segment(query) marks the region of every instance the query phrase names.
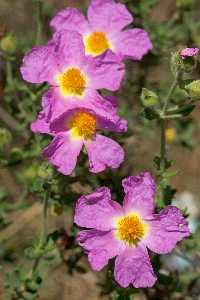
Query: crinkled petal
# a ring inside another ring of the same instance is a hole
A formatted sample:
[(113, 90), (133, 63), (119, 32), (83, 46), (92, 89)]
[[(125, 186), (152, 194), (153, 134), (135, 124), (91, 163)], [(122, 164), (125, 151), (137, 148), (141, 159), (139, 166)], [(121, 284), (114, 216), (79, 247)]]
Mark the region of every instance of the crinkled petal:
[(49, 125), (50, 125), (47, 121), (47, 119), (44, 111), (40, 111), (38, 115), (36, 120), (32, 122), (30, 128), (31, 126), (31, 130), (35, 133), (43, 133), (50, 134), (50, 129)]
[(65, 109), (63, 109), (64, 113), (60, 115), (56, 118), (51, 121), (50, 128), (53, 133), (57, 133), (61, 132), (66, 131), (67, 125), (69, 120), (74, 116), (75, 116), (78, 111), (84, 111), (89, 113), (96, 117), (97, 123), (97, 129), (104, 129), (116, 132), (123, 132), (127, 131), (127, 121), (119, 118), (119, 117), (116, 113), (116, 109), (111, 105), (113, 104), (100, 97), (97, 97), (96, 100), (92, 99), (85, 103), (81, 100), (82, 102), (73, 101), (69, 102)]
[(130, 284), (137, 288), (142, 288), (151, 287), (155, 284), (156, 278), (155, 274), (154, 274), (148, 254), (147, 249), (139, 246), (135, 248), (128, 248), (120, 255), (116, 258), (115, 265), (114, 275), (115, 279), (123, 288), (127, 288)]
[(115, 41), (113, 41), (115, 45), (114, 48), (115, 53), (119, 55), (121, 59), (128, 58), (130, 58), (136, 60), (141, 60), (145, 54), (147, 54), (152, 48), (153, 47), (147, 32), (141, 29), (135, 29), (126, 30), (119, 33), (116, 37)]
[(47, 82), (54, 83), (54, 75), (58, 73), (58, 68), (56, 58), (53, 52), (54, 47), (50, 42), (49, 44), (45, 46), (41, 46), (33, 48), (30, 52), (27, 53), (23, 59), (23, 63), (20, 69), (23, 79), (29, 82), (34, 83), (40, 83)]
[(102, 116), (99, 115), (98, 118), (98, 122), (99, 128), (104, 129), (115, 132), (126, 132), (128, 128), (128, 124), (127, 120), (123, 119), (122, 119), (116, 114), (117, 112), (112, 109), (109, 114)]
[(112, 105), (113, 107), (117, 109), (118, 108), (118, 104), (117, 97), (116, 97), (112, 95), (107, 95), (109, 96), (105, 96), (104, 98), (109, 101)]
[(50, 25), (56, 31), (67, 30), (76, 31), (82, 34), (86, 34), (88, 32), (89, 28), (88, 23), (86, 19), (83, 14), (81, 14), (79, 10), (75, 8), (68, 8), (61, 11), (51, 20)]
[(123, 215), (122, 206), (116, 202), (111, 200), (110, 189), (103, 187), (98, 189), (94, 192), (88, 195), (80, 197), (76, 204), (74, 222), (78, 225), (82, 227), (89, 228), (94, 228), (100, 230), (108, 230), (113, 229), (114, 224), (113, 223), (113, 218)]
[(78, 67), (83, 64), (86, 58), (85, 57), (85, 51), (84, 44), (82, 38), (82, 37), (78, 32), (74, 31), (63, 30), (58, 32), (57, 32), (53, 35), (53, 39), (52, 43), (54, 44), (54, 52), (57, 57), (57, 62), (59, 65), (62, 73), (68, 66), (76, 66)]
[(124, 248), (124, 243), (123, 243), (115, 238), (114, 233), (113, 231), (105, 231), (91, 230), (87, 230), (85, 231), (81, 231), (78, 236), (77, 239), (78, 244), (84, 248), (88, 253), (88, 259), (90, 263), (92, 268), (96, 271), (100, 271), (103, 267), (107, 265), (109, 260), (110, 259), (123, 252)]
[[(120, 132), (123, 132), (127, 130), (127, 122), (118, 118), (116, 108), (110, 100), (101, 96), (97, 91), (93, 90), (87, 90), (83, 99), (72, 97), (65, 98), (61, 96), (57, 87), (53, 87), (44, 94), (42, 98), (42, 105), (43, 109), (39, 114), (37, 120), (31, 124), (31, 128), (33, 132), (46, 133), (52, 132), (53, 133), (58, 133), (66, 130), (66, 119), (71, 115), (68, 113), (79, 108), (82, 109), (88, 109), (94, 111), (97, 115), (101, 117), (102, 122), (98, 123), (108, 129)], [(104, 119), (109, 121), (104, 121)]]
[(90, 77), (90, 79), (89, 88), (98, 89), (107, 89), (113, 91), (115, 91), (119, 89), (123, 78), (125, 73), (125, 68), (124, 64), (117, 59), (115, 54), (111, 51), (107, 51), (103, 54), (94, 58), (89, 58), (91, 63), (87, 65), (89, 66), (87, 71)]
[(61, 134), (56, 136), (48, 147), (44, 149), (43, 154), (43, 156), (47, 158), (49, 161), (51, 163), (57, 167), (58, 171), (65, 175), (70, 175), (76, 166), (77, 158), (80, 152), (83, 145), (83, 143), (81, 139), (72, 140), (70, 136), (70, 133), (64, 133), (66, 134)]
[(153, 216), (152, 220), (148, 220), (149, 228), (149, 233), (144, 241), (148, 248), (153, 251), (159, 254), (163, 254), (171, 252), (175, 248), (176, 244), (184, 238), (189, 236), (190, 232), (187, 220), (183, 216), (181, 212), (177, 207), (173, 206), (168, 206), (162, 210), (159, 214)]
[(127, 9), (125, 5), (116, 2), (112, 0), (91, 0), (90, 4), (88, 8), (88, 19), (90, 24), (93, 29), (93, 30), (100, 31), (105, 31), (110, 34), (114, 33), (121, 30), (122, 29), (126, 26), (133, 22), (133, 18), (129, 11)]
[(53, 85), (57, 84), (56, 80), (56, 76), (60, 73), (64, 71), (67, 67), (73, 65), (78, 67), (83, 64), (84, 60), (86, 59), (85, 54), (85, 50), (83, 41), (81, 36), (78, 32), (72, 31), (63, 30), (55, 33), (52, 40), (45, 46), (41, 46), (34, 48), (25, 56), (23, 60), (23, 64), (21, 68), (21, 73), (24, 80), (34, 83), (48, 82)]
[(52, 88), (49, 90), (43, 95), (42, 100), (42, 110), (38, 115), (37, 120), (32, 123), (31, 126), (32, 131), (38, 133), (51, 133), (50, 129), (50, 125), (52, 121), (62, 114), (66, 109), (66, 107), (64, 103), (64, 101), (61, 101), (56, 92), (57, 88)]
[(111, 139), (107, 137), (97, 134), (93, 141), (88, 142), (86, 141), (84, 142), (88, 155), (89, 159), (90, 171), (94, 173), (102, 172), (103, 171), (108, 167), (110, 167), (114, 169), (118, 168), (120, 165), (124, 160), (124, 151), (122, 147), (117, 143)]
[(154, 210), (154, 199), (156, 191), (156, 186), (150, 173), (146, 172), (142, 173), (141, 173), (137, 176), (131, 176), (123, 180), (122, 183), (125, 193), (124, 204), (124, 208), (126, 212), (133, 211), (137, 211), (139, 212), (141, 216), (145, 217), (150, 215), (151, 216)]

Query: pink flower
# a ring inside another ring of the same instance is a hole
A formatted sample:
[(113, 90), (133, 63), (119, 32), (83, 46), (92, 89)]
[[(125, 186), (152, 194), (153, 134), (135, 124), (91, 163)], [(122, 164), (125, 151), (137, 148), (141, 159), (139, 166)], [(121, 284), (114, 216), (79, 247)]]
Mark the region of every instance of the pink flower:
[[(97, 110), (97, 112), (107, 113), (108, 105), (111, 110), (113, 105), (107, 103), (106, 99), (103, 99), (97, 91), (100, 89), (107, 89), (115, 92), (120, 86), (124, 73), (124, 65), (116, 60), (115, 55), (109, 50), (101, 56), (94, 58), (89, 57), (85, 55), (84, 45), (80, 33), (69, 31), (62, 31), (55, 34), (53, 38), (47, 45), (34, 48), (24, 57), (21, 72), (24, 80), (33, 83), (41, 83), (48, 82), (50, 89), (44, 96), (42, 100), (43, 111), (40, 114), (45, 120), (46, 125), (56, 118), (73, 105), (79, 108), (79, 106)], [(38, 130), (33, 123), (32, 129), (36, 131)]]
[(138, 28), (132, 29), (125, 29), (127, 25), (131, 24), (133, 22), (133, 18), (124, 4), (117, 3), (113, 0), (91, 0), (88, 9), (87, 15), (88, 21), (76, 8), (67, 8), (60, 12), (52, 19), (51, 24), (55, 31), (59, 31), (65, 29), (78, 31), (83, 37), (85, 46), (86, 54), (93, 56), (97, 56), (109, 49), (113, 51), (120, 59), (129, 58), (136, 60), (141, 60), (144, 55), (153, 47), (146, 31)]
[(66, 175), (71, 174), (76, 165), (78, 155), (83, 147), (84, 146), (88, 154), (89, 158), (90, 171), (94, 173), (100, 172), (106, 169), (107, 167), (118, 168), (124, 159), (124, 152), (121, 146), (111, 139), (97, 133), (97, 130), (102, 129), (117, 132), (123, 132), (127, 130), (127, 122), (112, 114), (109, 116), (100, 116), (95, 111), (84, 108), (73, 108), (64, 113), (50, 124), (50, 134), (54, 136), (52, 143), (44, 150), (43, 154), (51, 163), (57, 167), (58, 171)]
[(77, 225), (87, 228), (87, 230), (81, 230), (77, 238), (79, 245), (83, 247), (88, 254), (88, 258), (91, 265), (94, 270), (98, 271), (108, 264), (109, 259), (116, 257), (114, 271), (114, 275), (115, 279), (122, 287), (127, 288), (130, 284), (137, 288), (153, 287), (156, 279), (148, 254), (147, 248), (158, 254), (165, 254), (171, 252), (179, 241), (190, 235), (188, 225), (180, 210), (174, 206), (169, 206), (160, 211), (158, 214), (154, 213), (155, 206), (154, 201), (156, 191), (156, 187), (154, 181), (149, 173), (142, 173), (139, 175), (126, 178), (122, 182), (125, 194), (124, 202), (122, 206), (117, 202), (111, 200), (110, 190), (105, 187), (99, 188), (94, 192), (86, 196), (82, 196), (76, 204), (74, 221)]
[(186, 59), (188, 57), (196, 57), (198, 55), (199, 51), (199, 49), (197, 48), (186, 48), (182, 50), (180, 54), (182, 58), (182, 59)]

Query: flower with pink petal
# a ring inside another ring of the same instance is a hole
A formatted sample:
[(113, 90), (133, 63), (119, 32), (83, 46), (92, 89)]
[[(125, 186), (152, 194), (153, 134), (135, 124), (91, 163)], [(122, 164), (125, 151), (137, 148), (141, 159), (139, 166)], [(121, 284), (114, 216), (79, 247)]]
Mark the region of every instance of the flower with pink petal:
[[(85, 51), (82, 36), (77, 32), (63, 30), (54, 34), (53, 38), (47, 45), (34, 48), (24, 57), (21, 72), (24, 80), (33, 83), (42, 83), (46, 82), (50, 85), (50, 89), (44, 96), (42, 100), (43, 109), (39, 117), (42, 118), (43, 126), (47, 132), (49, 131), (48, 124), (73, 105), (75, 107), (83, 107), (94, 109), (99, 113), (106, 114), (108, 110), (116, 109), (112, 103), (101, 97), (97, 90), (102, 89), (107, 89), (115, 92), (120, 86), (124, 73), (124, 64), (116, 61), (115, 55), (109, 50), (101, 56), (94, 58), (85, 55)], [(31, 129), (38, 131), (34, 123)]]
[(185, 59), (189, 57), (196, 57), (198, 55), (199, 51), (199, 49), (197, 48), (187, 48), (183, 49), (180, 53), (180, 54), (183, 60), (184, 59)]
[(124, 159), (124, 152), (121, 146), (113, 140), (96, 132), (100, 129), (109, 130), (115, 132), (125, 132), (127, 129), (127, 122), (121, 119), (114, 114), (110, 114), (111, 117), (99, 115), (94, 110), (84, 108), (71, 108), (73, 109), (70, 109), (64, 113), (50, 124), (50, 133), (54, 138), (50, 145), (43, 151), (43, 155), (54, 165), (57, 167), (58, 171), (65, 175), (70, 175), (73, 171), (76, 165), (78, 155), (83, 147), (84, 146), (88, 154), (90, 171), (96, 173), (103, 171), (108, 167), (114, 168), (118, 168)]
[(152, 49), (152, 44), (146, 31), (138, 28), (130, 29), (124, 29), (133, 22), (133, 17), (127, 9), (125, 5), (118, 3), (113, 0), (91, 0), (88, 8), (87, 19), (76, 8), (67, 8), (58, 13), (52, 20), (50, 24), (56, 32), (64, 29), (77, 31), (82, 35), (84, 42), (86, 54), (90, 55), (94, 57), (100, 55), (110, 48), (118, 57), (120, 59), (130, 58), (134, 60), (141, 60), (144, 55), (148, 53), (148, 51)]
[(89, 195), (80, 197), (76, 204), (74, 222), (79, 226), (86, 228), (79, 233), (77, 239), (78, 244), (84, 248), (88, 255), (88, 259), (92, 268), (98, 271), (108, 264), (109, 259), (116, 257), (114, 271), (114, 276), (119, 285), (126, 288), (130, 285), (136, 288), (152, 287), (155, 283), (156, 279), (149, 257), (147, 248), (159, 254), (165, 254), (171, 252), (179, 241), (191, 234), (186, 220), (179, 209), (174, 206), (168, 206), (158, 213), (154, 213), (155, 205), (154, 201), (156, 190), (155, 184), (150, 174), (146, 172), (138, 175), (129, 177), (123, 180), (122, 184), (124, 189), (125, 195), (124, 201), (122, 206), (117, 202), (111, 200), (110, 190), (105, 187), (100, 188)]

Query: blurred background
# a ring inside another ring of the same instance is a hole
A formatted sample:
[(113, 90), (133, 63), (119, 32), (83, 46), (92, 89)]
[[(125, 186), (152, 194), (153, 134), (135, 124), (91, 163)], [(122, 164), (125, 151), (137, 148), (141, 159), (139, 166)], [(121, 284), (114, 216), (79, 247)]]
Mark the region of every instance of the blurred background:
[[(103, 272), (98, 274), (91, 271), (82, 251), (72, 243), (77, 230), (72, 226), (73, 206), (74, 202), (81, 194), (89, 192), (98, 186), (105, 185), (111, 188), (115, 199), (123, 198), (120, 181), (124, 176), (135, 175), (142, 170), (150, 170), (154, 173), (153, 158), (159, 153), (159, 132), (156, 121), (149, 121), (144, 118), (141, 112), (140, 95), (142, 87), (158, 90), (161, 96), (165, 94), (173, 79), (171, 73), (169, 63), (171, 53), (181, 47), (190, 46), (200, 47), (200, 1), (196, 0), (142, 0), (118, 1), (126, 4), (135, 17), (134, 27), (144, 27), (150, 35), (155, 48), (140, 62), (126, 62), (127, 74), (120, 91), (116, 93), (120, 107), (120, 115), (129, 120), (129, 132), (123, 136), (115, 134), (115, 138), (124, 146), (126, 153), (126, 160), (120, 169), (114, 172), (109, 170), (95, 176), (89, 174), (85, 155), (81, 156), (78, 167), (72, 176), (68, 177), (61, 176), (40, 157), (41, 150), (49, 141), (49, 137), (31, 134), (29, 126), (40, 109), (40, 99), (47, 86), (32, 86), (22, 81), (19, 70), (23, 55), (35, 45), (37, 12), (35, 0), (0, 0), (0, 267), (0, 299), (11, 299), (6, 297), (5, 283), (21, 276), (18, 269), (13, 273), (15, 268), (22, 266), (28, 271), (32, 263), (29, 248), (37, 240), (41, 229), (42, 211), (41, 199), (44, 191), (43, 182), (50, 179), (51, 187), (50, 207), (48, 215), (49, 232), (57, 234), (55, 240), (56, 246), (42, 263), (41, 270), (44, 281), (39, 292), (39, 300), (66, 300), (129, 299), (144, 300), (148, 299), (161, 300), (170, 299), (200, 300), (200, 165), (199, 161), (200, 149), (200, 106), (197, 101), (196, 108), (191, 115), (180, 121), (169, 122), (166, 136), (168, 143), (167, 149), (168, 157), (176, 162), (173, 168), (178, 173), (172, 180), (173, 188), (177, 190), (173, 202), (188, 214), (193, 237), (181, 244), (173, 254), (163, 257), (154, 263), (160, 278), (155, 288), (145, 291), (131, 290), (131, 297), (116, 298), (115, 286), (106, 284)], [(49, 20), (57, 11), (68, 6), (78, 7), (85, 13), (89, 1), (79, 0), (44, 0), (42, 10), (42, 38), (45, 43), (51, 35)], [(177, 89), (174, 101), (181, 101), (183, 94)], [(200, 66), (198, 65), (193, 77), (200, 78)]]

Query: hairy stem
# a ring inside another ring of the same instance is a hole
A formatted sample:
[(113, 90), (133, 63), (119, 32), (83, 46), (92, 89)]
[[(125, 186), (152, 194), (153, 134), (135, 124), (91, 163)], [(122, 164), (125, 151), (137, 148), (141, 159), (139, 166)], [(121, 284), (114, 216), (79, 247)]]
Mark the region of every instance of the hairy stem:
[(43, 243), (46, 243), (47, 237), (47, 219), (48, 209), (48, 205), (49, 191), (47, 190), (45, 194), (43, 206), (43, 235), (42, 239)]
[[(42, 214), (43, 222), (43, 226), (40, 241), (40, 247), (44, 248), (47, 242), (47, 238), (48, 232), (47, 228), (48, 214), (48, 204), (49, 194), (48, 185), (47, 187), (47, 191), (46, 189), (43, 203), (43, 216)], [(34, 262), (32, 268), (31, 273), (31, 277), (35, 273), (38, 267), (43, 256), (42, 254), (41, 256), (37, 257)]]
[(8, 59), (7, 57), (6, 62), (6, 70), (7, 86), (9, 87), (13, 87), (13, 74), (12, 67), (12, 63), (9, 57)]
[[(164, 173), (165, 173), (166, 169), (166, 138), (165, 133), (167, 116), (165, 114), (167, 110), (171, 97), (175, 90), (178, 85), (179, 79), (179, 75), (177, 72), (177, 74), (174, 81), (173, 82), (165, 99), (164, 102), (162, 110), (162, 116), (160, 122), (160, 130), (161, 134), (160, 143), (160, 170), (161, 172), (160, 181), (162, 181)], [(164, 201), (164, 188), (161, 183), (161, 196)]]
[(160, 164), (160, 168), (163, 174), (165, 171), (165, 167), (166, 151), (166, 144), (165, 129), (166, 125), (165, 124), (165, 120), (161, 120), (160, 128), (161, 130), (161, 135), (160, 152), (160, 157), (161, 159)]
[(163, 115), (165, 115), (166, 110), (167, 110), (170, 99), (173, 93), (178, 85), (179, 79), (179, 75), (177, 72), (177, 74), (174, 81), (173, 82), (166, 97), (164, 101), (164, 103), (162, 111)]

